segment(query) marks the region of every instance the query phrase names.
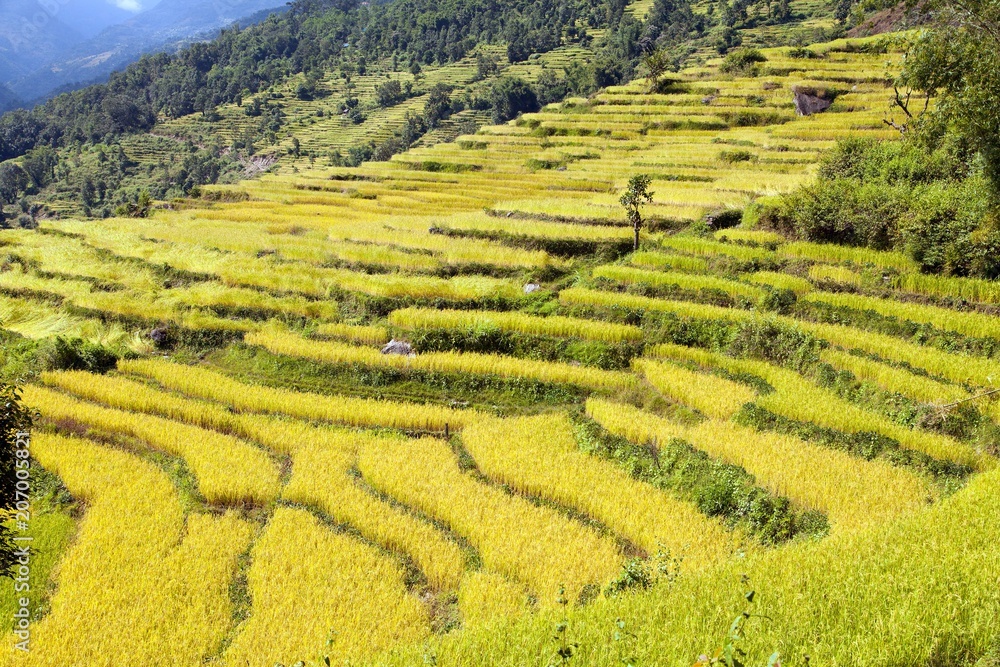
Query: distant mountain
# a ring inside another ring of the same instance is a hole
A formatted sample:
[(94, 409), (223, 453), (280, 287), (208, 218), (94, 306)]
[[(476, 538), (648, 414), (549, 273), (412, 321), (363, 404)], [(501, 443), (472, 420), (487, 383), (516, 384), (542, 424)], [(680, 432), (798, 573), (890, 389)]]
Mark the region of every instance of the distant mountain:
[[(84, 39), (82, 34), (65, 23), (60, 17), (61, 11), (53, 13), (45, 9), (35, 0), (1, 0), (0, 5), (0, 84), (9, 84), (49, 62), (62, 57), (66, 50)], [(57, 2), (54, 7), (61, 8)]]
[(122, 9), (110, 2), (99, 0), (70, 0), (63, 5), (58, 14), (59, 19), (81, 34), (83, 39), (88, 39), (96, 36), (105, 29), (111, 26), (122, 23), (134, 17), (136, 13)]
[(16, 108), (22, 103), (6, 86), (0, 84), (0, 114)]
[[(285, 8), (286, 0), (161, 0), (158, 4), (115, 25), (108, 27), (89, 39), (76, 39), (66, 50), (7, 83), (12, 92), (24, 100), (39, 100), (58, 92), (105, 80), (112, 72), (122, 69), (146, 53), (176, 50), (197, 39), (214, 37), (215, 32), (236, 22), (250, 23), (265, 17), (270, 9)], [(35, 0), (12, 0), (16, 2), (31, 3)]]

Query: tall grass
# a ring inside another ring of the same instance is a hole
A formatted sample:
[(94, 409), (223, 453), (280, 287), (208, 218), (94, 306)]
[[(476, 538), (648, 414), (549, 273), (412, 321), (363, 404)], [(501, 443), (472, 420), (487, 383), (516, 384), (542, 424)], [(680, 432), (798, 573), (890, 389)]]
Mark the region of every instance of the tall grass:
[(483, 421), (463, 431), (463, 442), (484, 473), (517, 490), (554, 501), (573, 508), (601, 522), (651, 555), (664, 547), (674, 554), (683, 554), (687, 566), (698, 568), (724, 560), (735, 546), (732, 537), (718, 521), (706, 518), (692, 505), (676, 499), (656, 488), (635, 480), (613, 464), (590, 456), (580, 451), (575, 440), (572, 425), (566, 415), (546, 415), (537, 417)]
[(25, 402), (41, 411), (47, 419), (57, 422), (78, 423), (108, 433), (134, 437), (154, 448), (184, 459), (197, 479), (199, 490), (210, 503), (247, 503), (266, 504), (275, 499), (279, 491), (279, 471), (277, 465), (262, 450), (234, 437), (157, 417), (103, 407), (78, 400), (48, 389), (30, 386), (24, 392)]
[(744, 297), (751, 299), (759, 299), (765, 291), (755, 286), (714, 276), (671, 272), (651, 271), (615, 265), (598, 266), (593, 272), (593, 276), (628, 284), (642, 284), (657, 287), (675, 287), (688, 290), (710, 290), (723, 292), (731, 296)]
[(123, 664), (159, 664), (166, 655), (173, 661), (189, 664), (201, 663), (214, 655), (231, 625), (233, 605), (228, 592), (239, 554), (249, 546), (253, 526), (234, 515), (185, 514), (176, 491), (168, 476), (153, 464), (128, 453), (78, 438), (36, 432), (31, 448), (39, 463), (60, 478), (72, 495), (88, 504), (77, 534), (58, 567), (58, 588), (52, 597), (49, 612), (31, 625), (30, 652), (18, 656), (11, 650), (5, 657), (10, 664), (106, 664), (110, 658)]
[(424, 439), (410, 442), (401, 441), (378, 448), (365, 449), (360, 453), (358, 466), (365, 479), (379, 490), (439, 520), (466, 539), (478, 550), (484, 565), (528, 586), (546, 606), (556, 601), (559, 586), (565, 586), (568, 595), (574, 600), (588, 584), (604, 585), (618, 571), (621, 557), (613, 543), (552, 509), (536, 506), (524, 499), (476, 481), (462, 473), (451, 449), (441, 440)]
[(492, 375), (497, 377), (530, 379), (542, 382), (565, 383), (594, 388), (626, 388), (634, 385), (634, 378), (626, 373), (575, 366), (556, 362), (547, 362), (488, 354), (451, 352), (429, 353), (413, 356), (385, 355), (376, 349), (329, 342), (312, 341), (293, 334), (271, 329), (247, 335), (245, 339), (248, 344), (261, 346), (276, 354), (284, 354), (326, 363), (352, 364), (434, 372), (467, 373), (477, 375)]
[(242, 383), (216, 371), (158, 360), (135, 360), (119, 362), (119, 370), (152, 378), (166, 387), (194, 396), (219, 401), (241, 411), (286, 414), (295, 417), (325, 421), (353, 426), (375, 426), (419, 430), (442, 431), (448, 426), (458, 429), (481, 416), (473, 410), (457, 410), (441, 406), (315, 394)]
[(557, 316), (540, 317), (517, 312), (494, 312), (409, 308), (395, 311), (388, 316), (390, 324), (401, 327), (414, 329), (427, 328), (443, 328), (448, 329), (494, 327), (500, 330), (527, 334), (578, 338), (611, 342), (633, 341), (642, 340), (642, 331), (638, 327), (604, 322)]
[(420, 602), (406, 592), (403, 568), (378, 551), (346, 535), (332, 531), (307, 512), (297, 508), (280, 507), (275, 512), (259, 541), (254, 545), (248, 583), (253, 602), (250, 616), (225, 652), (222, 663), (236, 667), (251, 664), (291, 663), (299, 657), (324, 655), (337, 662), (369, 656), (398, 644), (419, 641), (430, 633), (429, 619)]

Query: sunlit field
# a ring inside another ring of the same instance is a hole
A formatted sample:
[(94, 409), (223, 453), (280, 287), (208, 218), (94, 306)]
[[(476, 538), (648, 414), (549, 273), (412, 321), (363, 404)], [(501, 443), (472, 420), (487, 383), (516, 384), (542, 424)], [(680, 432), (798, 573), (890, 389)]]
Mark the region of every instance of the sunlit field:
[[(1000, 289), (991, 281), (927, 276), (905, 254), (802, 242), (739, 221), (739, 211), (759, 197), (785, 193), (815, 178), (820, 152), (844, 137), (894, 138), (882, 121), (902, 52), (890, 36), (812, 45), (813, 58), (794, 57), (792, 47), (767, 48), (760, 77), (726, 75), (716, 54), (679, 73), (657, 94), (643, 78), (464, 135), (453, 125), (390, 160), (349, 168), (284, 158), (272, 173), (158, 208), (149, 219), (44, 219), (37, 230), (0, 230), (0, 321), (6, 346), (59, 345), (56, 339), (114, 353), (102, 369), (82, 357), (29, 377), (23, 400), (40, 412), (33, 437), (35, 462), (75, 508), (48, 520), (36, 554), (47, 579), (32, 588), (32, 651), (0, 651), (0, 663), (19, 666), (120, 665), (547, 665), (569, 643), (578, 665), (688, 665), (720, 646), (750, 587), (757, 592), (745, 664), (764, 664), (776, 650), (788, 665), (966, 665), (1000, 637), (999, 437)], [(391, 135), (393, 123), (425, 102), (419, 96), (356, 128), (317, 111), (323, 101), (302, 102), (291, 123), (303, 149), (328, 151)], [(631, 175), (649, 174), (654, 193), (637, 253), (618, 200)], [(802, 85), (842, 90), (828, 112), (796, 117), (791, 89)], [(569, 46), (512, 68), (529, 79), (581, 56)], [(443, 82), (468, 83), (477, 67), (471, 57), (428, 74)], [(737, 210), (731, 229), (708, 229), (704, 218)], [(370, 94), (377, 77), (358, 76), (356, 86)], [(628, 10), (643, 17), (653, 3), (636, 1)], [(221, 108), (236, 133), (241, 116)], [(185, 132), (183, 118), (163, 131)]]

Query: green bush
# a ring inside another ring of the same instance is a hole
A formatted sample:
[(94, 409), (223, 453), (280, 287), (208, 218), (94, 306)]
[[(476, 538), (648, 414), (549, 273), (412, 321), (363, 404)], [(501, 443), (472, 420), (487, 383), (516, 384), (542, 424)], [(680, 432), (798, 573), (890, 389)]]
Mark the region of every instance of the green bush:
[(115, 352), (99, 344), (76, 338), (69, 339), (61, 337), (57, 337), (48, 353), (48, 367), (57, 370), (83, 370), (95, 373), (105, 373), (115, 368), (119, 357)]
[(972, 149), (958, 141), (942, 141), (932, 150), (916, 139), (893, 142), (854, 138), (842, 141), (822, 159), (818, 181), (779, 199), (761, 199), (746, 210), (745, 221), (809, 241), (863, 246), (881, 250), (899, 249), (913, 258), (924, 272), (990, 278), (1000, 277), (1000, 221), (988, 180)]
[(767, 61), (767, 59), (758, 49), (744, 48), (733, 52), (726, 56), (720, 68), (720, 72), (730, 74), (748, 76), (756, 76), (759, 72), (759, 64)]

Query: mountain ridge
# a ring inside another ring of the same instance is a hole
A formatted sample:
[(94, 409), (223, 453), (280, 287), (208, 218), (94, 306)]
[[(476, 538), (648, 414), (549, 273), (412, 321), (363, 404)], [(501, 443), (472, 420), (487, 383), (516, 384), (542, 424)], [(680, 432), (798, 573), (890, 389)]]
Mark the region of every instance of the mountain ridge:
[[(218, 0), (206, 3), (195, 0), (162, 0), (156, 5), (119, 23), (107, 27), (86, 39), (68, 40), (70, 45), (61, 51), (53, 51), (53, 56), (28, 70), (21, 64), (18, 76), (4, 80), (0, 74), (0, 82), (4, 82), (14, 95), (24, 101), (41, 101), (55, 94), (106, 80), (111, 73), (127, 66), (147, 53), (174, 52), (193, 42), (212, 38), (216, 31), (237, 23), (248, 24), (261, 20), (285, 4), (279, 0)], [(0, 71), (7, 69), (0, 59)], [(30, 0), (24, 0), (21, 4), (30, 4)]]

